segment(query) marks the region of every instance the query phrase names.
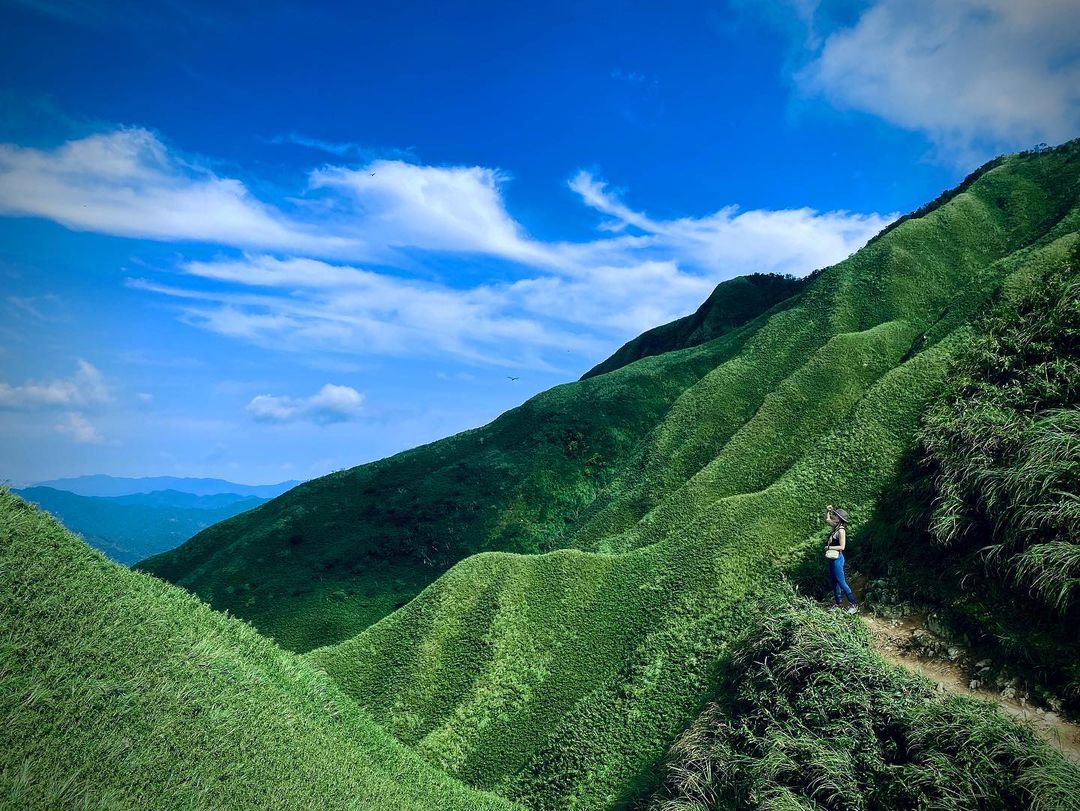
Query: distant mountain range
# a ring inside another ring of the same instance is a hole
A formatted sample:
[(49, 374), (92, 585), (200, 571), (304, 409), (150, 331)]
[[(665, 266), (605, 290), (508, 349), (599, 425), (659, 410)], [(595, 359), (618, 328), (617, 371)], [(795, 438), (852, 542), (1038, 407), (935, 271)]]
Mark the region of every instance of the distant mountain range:
[(284, 492), (299, 482), (293, 481), (267, 485), (242, 485), (223, 480), (168, 477), (127, 478), (96, 475), (48, 481), (14, 491), (53, 515), (68, 528), (118, 562), (129, 565), (153, 555), (172, 549), (207, 527), (251, 509)]
[(33, 486), (53, 488), (84, 496), (103, 497), (112, 497), (161, 491), (174, 491), (201, 496), (227, 493), (243, 496), (254, 496), (264, 499), (274, 498), (301, 483), (298, 479), (275, 484), (259, 485), (245, 485), (214, 478), (192, 478), (163, 476), (130, 478), (99, 474), (37, 482)]

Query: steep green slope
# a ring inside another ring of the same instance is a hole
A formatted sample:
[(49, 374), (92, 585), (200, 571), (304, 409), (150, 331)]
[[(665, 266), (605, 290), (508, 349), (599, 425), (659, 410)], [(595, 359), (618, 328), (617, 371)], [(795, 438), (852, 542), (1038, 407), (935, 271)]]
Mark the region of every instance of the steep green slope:
[[(652, 779), (647, 773), (699, 704), (739, 625), (740, 609), (783, 554), (815, 536), (821, 504), (837, 495), (857, 514), (867, 510), (913, 430), (921, 406), (939, 384), (947, 353), (942, 344), (915, 357), (877, 382), (845, 424), (811, 445), (804, 456), (765, 490), (692, 504), (693, 523), (663, 540), (624, 554), (591, 554), (569, 549), (544, 556), (478, 555), (463, 562), (406, 606), (350, 641), (308, 654), (389, 729), (470, 784), (494, 789), (537, 808), (601, 808), (635, 794)], [(834, 459), (837, 446), (848, 448), (840, 465)]]
[[(687, 388), (600, 495), (570, 542), (588, 552), (567, 549), (543, 556), (484, 554), (463, 561), (409, 604), (347, 642), (309, 654), (388, 729), (471, 784), (496, 790), (535, 808), (602, 808), (630, 800), (651, 784), (664, 750), (700, 707), (739, 630), (744, 605), (777, 576), (777, 565), (818, 542), (821, 504), (842, 503), (851, 511), (857, 532), (893, 481), (924, 410), (943, 391), (946, 371), (971, 319), (1007, 278), (1021, 276), (1032, 265), (1064, 261), (1078, 230), (1077, 190), (1080, 151), (1075, 143), (1048, 154), (1008, 157), (934, 211), (907, 221), (843, 263), (822, 272), (792, 304), (756, 328), (739, 350)], [(597, 380), (658, 360), (650, 357)]]
[(793, 372), (833, 335), (866, 329), (895, 319), (911, 325), (927, 335), (918, 346), (926, 345), (965, 320), (991, 295), (1006, 273), (1036, 245), (1073, 232), (1078, 225), (1069, 216), (1076, 206), (1078, 147), (1075, 141), (1049, 155), (1014, 156), (995, 162), (997, 167), (982, 173), (964, 192), (947, 197), (947, 202), (919, 218), (910, 219), (877, 238), (845, 262), (821, 272), (792, 307), (770, 319), (768, 330), (759, 330), (736, 357), (713, 370), (675, 402), (660, 430), (654, 432), (600, 496), (592, 502), (573, 543), (586, 548), (632, 527), (669, 492), (713, 460), (734, 432), (750, 418), (777, 384)]
[(614, 354), (584, 374), (583, 379), (615, 370), (642, 358), (702, 344), (724, 335), (794, 296), (805, 284), (804, 280), (777, 274), (751, 274), (722, 282), (695, 313), (649, 330), (620, 347)]
[(113, 497), (88, 497), (47, 487), (36, 486), (15, 491), (19, 495), (55, 516), (70, 530), (80, 535), (90, 544), (118, 562), (130, 565), (149, 556), (172, 549), (202, 530), (263, 503), (264, 499), (226, 494), (199, 496), (171, 491)]
[(326, 677), (258, 635), (248, 625), (214, 612), (179, 589), (107, 561), (48, 517), (8, 492), (0, 491), (0, 748), (0, 807), (13, 809), (124, 808), (433, 809), (511, 809), (510, 803), (469, 789), (421, 761), (372, 722)]

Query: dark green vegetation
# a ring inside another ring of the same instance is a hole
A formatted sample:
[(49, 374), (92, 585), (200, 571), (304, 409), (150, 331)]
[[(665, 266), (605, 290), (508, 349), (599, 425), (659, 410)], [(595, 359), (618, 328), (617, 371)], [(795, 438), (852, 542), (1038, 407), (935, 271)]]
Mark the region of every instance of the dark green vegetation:
[(14, 491), (56, 517), (70, 530), (80, 535), (90, 544), (118, 562), (130, 565), (149, 556), (174, 548), (198, 532), (214, 524), (255, 507), (264, 502), (262, 498), (232, 494), (196, 495), (171, 490), (112, 497), (88, 497), (47, 487), (37, 486)]
[(583, 379), (615, 370), (641, 358), (699, 345), (720, 337), (750, 321), (784, 301), (792, 298), (805, 284), (804, 280), (777, 274), (751, 274), (722, 282), (695, 313), (649, 330), (625, 344), (610, 357), (583, 375)]
[[(821, 554), (823, 504), (843, 505), (852, 515), (853, 547), (896, 494), (919, 432), (956, 378), (988, 306), (1005, 289), (1023, 294), (1067, 266), (1080, 234), (1080, 143), (1041, 153), (1004, 158), (851, 257), (802, 283), (775, 280), (722, 286), (695, 327), (678, 322), (629, 353), (639, 359), (539, 395), (485, 427), (303, 485), (142, 565), (242, 618), (302, 656), (286, 653), (242, 623), (215, 614), (173, 586), (109, 565), (51, 524), (7, 497), (16, 544), (4, 543), (3, 594), (16, 621), (1, 639), (9, 750), (33, 755), (2, 764), (10, 796), (32, 805), (68, 789), (52, 779), (66, 754), (76, 776), (73, 799), (145, 799), (147, 805), (425, 807), (433, 793), (446, 793), (443, 807), (502, 802), (450, 782), (444, 772), (530, 809), (621, 809), (654, 798), (672, 743), (690, 727), (717, 757), (745, 762), (725, 798), (755, 808), (754, 791), (775, 794), (771, 808), (908, 808), (913, 804), (994, 808), (1015, 801), (1034, 808), (1064, 808), (1080, 787), (1075, 769), (981, 705), (941, 700), (871, 657), (858, 634), (787, 596), (769, 599), (782, 573)], [(851, 659), (860, 674), (841, 695), (820, 695)], [(833, 733), (857, 735), (864, 751), (849, 753), (821, 742)], [(816, 771), (800, 783), (783, 770), (791, 757)], [(220, 779), (233, 760), (244, 763), (243, 780)], [(764, 654), (788, 661), (786, 670), (764, 667)], [(764, 622), (756, 605), (765, 597), (775, 622)], [(784, 701), (758, 701), (770, 689)]]
[(842, 614), (827, 614), (808, 601), (766, 600), (762, 612), (754, 618), (718, 688), (716, 697), (674, 745), (664, 786), (648, 807), (656, 811), (719, 811), (723, 809), (823, 809), (928, 808), (961, 810), (1080, 809), (1080, 768), (1062, 759), (1034, 734), (1006, 719), (992, 704), (936, 692), (930, 683), (882, 660), (868, 650), (868, 637), (860, 622)]
[[(818, 551), (823, 504), (840, 504), (851, 512), (855, 539), (892, 495), (925, 413), (945, 392), (956, 355), (971, 342), (972, 324), (1004, 286), (1022, 288), (1037, 270), (1066, 264), (1080, 232), (1080, 143), (1045, 152), (1002, 158), (932, 207), (894, 227), (846, 261), (822, 271), (780, 303), (761, 302), (757, 316), (701, 344), (675, 348), (546, 392), (483, 428), (314, 482), (210, 530), (145, 567), (248, 619), (282, 643), (306, 654), (388, 731), (464, 781), (540, 809), (619, 807), (648, 794), (661, 777), (658, 764), (714, 691), (749, 620), (749, 604), (792, 563)], [(1015, 763), (1001, 761), (996, 779), (1020, 778)], [(1053, 808), (1055, 795), (1035, 787), (1039, 804)], [(995, 737), (1010, 727), (988, 725)]]
[(116, 808), (132, 809), (281, 808), (386, 809), (511, 809), (506, 801), (471, 790), (430, 766), (383, 731), (326, 677), (239, 621), (214, 612), (184, 591), (110, 562), (12, 493), (0, 491), (0, 748), (0, 807), (7, 809)]
[(976, 323), (953, 365), (944, 395), (928, 412), (917, 436), (917, 445), (894, 492), (864, 531), (864, 565), (876, 574), (895, 576), (914, 595), (945, 610), (953, 624), (989, 654), (1007, 660), (1030, 681), (1044, 684), (1080, 715), (1080, 252), (1075, 248), (1068, 261), (1036, 264), (1003, 287), (999, 302)]

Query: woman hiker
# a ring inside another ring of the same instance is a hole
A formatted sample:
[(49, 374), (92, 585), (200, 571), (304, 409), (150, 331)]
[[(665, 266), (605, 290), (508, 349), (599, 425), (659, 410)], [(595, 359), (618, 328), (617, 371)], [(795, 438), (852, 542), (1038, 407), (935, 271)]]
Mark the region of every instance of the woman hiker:
[(834, 604), (831, 610), (839, 610), (841, 606), (841, 594), (845, 594), (849, 604), (845, 611), (850, 614), (857, 613), (857, 604), (853, 593), (845, 578), (844, 571), (844, 565), (845, 561), (843, 552), (846, 547), (846, 529), (849, 519), (847, 512), (842, 509), (836, 509), (829, 504), (826, 508), (825, 520), (833, 529), (826, 542), (825, 555), (830, 570), (834, 591)]

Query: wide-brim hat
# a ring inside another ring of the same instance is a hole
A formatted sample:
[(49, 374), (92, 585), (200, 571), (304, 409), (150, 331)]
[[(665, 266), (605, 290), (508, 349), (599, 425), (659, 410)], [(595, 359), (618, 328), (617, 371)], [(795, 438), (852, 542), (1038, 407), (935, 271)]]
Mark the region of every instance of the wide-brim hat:
[(849, 523), (849, 516), (846, 510), (840, 509), (833, 509), (833, 513), (839, 518), (841, 522), (845, 524)]

